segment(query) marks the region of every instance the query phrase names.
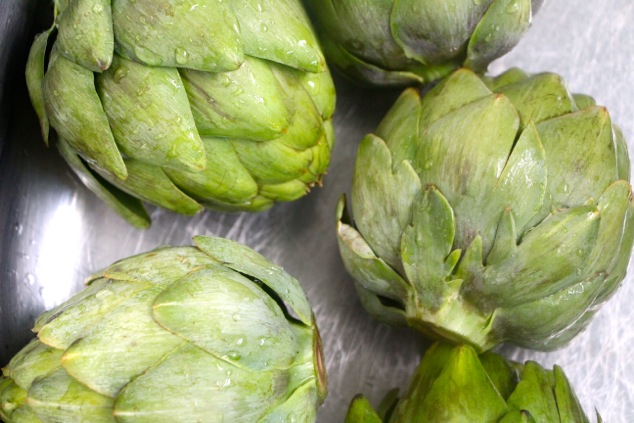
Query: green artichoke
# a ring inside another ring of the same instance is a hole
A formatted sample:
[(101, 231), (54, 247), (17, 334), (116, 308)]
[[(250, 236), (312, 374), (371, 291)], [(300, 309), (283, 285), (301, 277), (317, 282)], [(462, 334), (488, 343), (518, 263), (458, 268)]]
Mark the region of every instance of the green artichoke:
[(589, 422), (562, 369), (555, 365), (553, 370), (546, 370), (536, 363), (529, 361), (522, 365), (505, 360), (502, 356), (492, 353), (477, 354), (473, 348), (465, 345), (456, 347), (436, 343), (427, 351), (417, 369), (406, 394), (402, 399), (387, 397), (380, 410), (374, 411), (366, 398), (358, 396), (352, 401), (346, 417), (346, 423), (403, 423), (418, 422), (433, 423), (460, 422), (499, 423), (584, 423)]
[(335, 100), (334, 87), (322, 54), (299, 0), (55, 0), (56, 16), (54, 27), (38, 36), (31, 49), (26, 71), (29, 94), (39, 117), (44, 138), (47, 142), (50, 125), (57, 132), (59, 151), (85, 184), (132, 224), (145, 228), (150, 222), (141, 200), (184, 214), (195, 214), (205, 207), (231, 211), (260, 211), (279, 201), (290, 201), (305, 195), (313, 184), (319, 184), (329, 162), (334, 139), (331, 121)]
[(223, 238), (194, 237), (196, 247), (164, 248), (119, 261), (88, 279), (88, 287), (63, 304), (41, 315), (35, 325), (36, 338), (17, 354), (3, 370), (4, 377), (0, 377), (0, 417), (8, 423), (85, 422), (247, 422), (314, 421), (317, 409), (327, 394), (320, 339), (309, 304), (298, 282), (281, 269), (246, 247)]
[(595, 105), (592, 97), (570, 94), (560, 76), (547, 73), (530, 76), (515, 68), (495, 78), (482, 78), (463, 68), (451, 74), (421, 98), (418, 91), (407, 88), (373, 134), (364, 137), (358, 149), (351, 195), (354, 223), (345, 211), (345, 199), (340, 200), (337, 211), (339, 248), (346, 268), (352, 276), (363, 304), (372, 315), (389, 323), (410, 325), (425, 334), (475, 346), (480, 352), (506, 341), (529, 348), (548, 350), (560, 347), (585, 328), (602, 303), (613, 294), (625, 276), (634, 240), (634, 206), (629, 178), (630, 166), (626, 143), (619, 128), (612, 124), (607, 109)]
[(461, 66), (483, 72), (491, 62), (511, 50), (530, 26), (532, 16), (540, 7), (544, 0), (325, 0), (304, 0), (322, 42), (325, 54), (330, 63), (352, 79), (361, 82), (382, 85), (398, 85), (426, 83), (442, 77)]

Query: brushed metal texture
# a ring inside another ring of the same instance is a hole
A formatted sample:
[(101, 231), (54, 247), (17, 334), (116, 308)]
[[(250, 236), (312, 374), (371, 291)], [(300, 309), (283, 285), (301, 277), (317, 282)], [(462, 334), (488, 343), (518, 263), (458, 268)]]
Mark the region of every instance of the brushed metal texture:
[[(363, 391), (375, 405), (391, 387), (404, 387), (428, 342), (409, 329), (390, 328), (369, 318), (360, 305), (340, 258), (336, 242), (334, 208), (341, 193), (349, 193), (356, 149), (363, 135), (374, 130), (401, 90), (368, 89), (354, 86), (336, 76), (338, 98), (335, 125), (337, 139), (331, 165), (323, 185), (299, 201), (279, 205), (261, 214), (226, 214), (206, 211), (192, 218), (151, 207), (152, 227), (144, 231), (133, 229), (89, 192), (72, 173), (53, 147), (45, 148), (24, 85), (23, 72), (14, 72), (10, 80), (2, 78), (7, 48), (14, 52), (22, 70), (31, 38), (22, 36), (29, 28), (29, 4), (20, 0), (1, 0), (0, 5), (0, 84), (12, 87), (0, 133), (6, 132), (4, 147), (0, 152), (0, 365), (4, 365), (33, 335), (30, 330), (36, 316), (45, 309), (56, 305), (81, 288), (84, 277), (118, 259), (164, 245), (189, 245), (194, 234), (224, 236), (247, 244), (280, 265), (300, 280), (314, 309), (323, 340), (329, 381), (329, 397), (319, 413), (319, 422), (342, 422), (350, 399)], [(553, 71), (564, 75), (572, 91), (590, 94), (609, 109), (614, 122), (621, 126), (632, 155), (634, 148), (634, 3), (629, 0), (604, 0), (586, 3), (574, 0), (547, 0), (526, 36), (512, 52), (489, 67), (493, 75), (515, 65), (531, 72)], [(627, 422), (634, 414), (634, 309), (633, 265), (621, 289), (600, 311), (588, 329), (565, 348), (551, 353), (539, 353), (508, 346), (500, 349), (506, 356), (520, 360), (535, 359), (547, 367), (557, 362), (564, 368), (588, 414), (596, 407), (607, 422)]]

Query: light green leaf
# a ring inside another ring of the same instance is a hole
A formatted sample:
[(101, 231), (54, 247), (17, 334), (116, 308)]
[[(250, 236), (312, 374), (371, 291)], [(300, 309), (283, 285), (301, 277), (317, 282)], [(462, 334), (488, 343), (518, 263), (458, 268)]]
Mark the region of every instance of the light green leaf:
[(123, 56), (151, 66), (170, 67), (182, 67), (214, 72), (218, 72), (237, 69), (244, 60), (243, 46), (236, 17), (231, 10), (229, 5), (221, 0), (113, 0), (112, 5), (117, 47), (117, 52)]

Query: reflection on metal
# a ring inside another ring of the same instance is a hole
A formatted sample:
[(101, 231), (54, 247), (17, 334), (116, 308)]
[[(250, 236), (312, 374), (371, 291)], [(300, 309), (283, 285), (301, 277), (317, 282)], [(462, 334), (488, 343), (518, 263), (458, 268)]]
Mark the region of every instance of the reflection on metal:
[(81, 239), (84, 223), (81, 217), (81, 211), (77, 209), (77, 193), (74, 193), (68, 202), (60, 202), (48, 220), (43, 226), (42, 237), (39, 247), (38, 255), (39, 259), (35, 271), (45, 309), (54, 307), (69, 298), (72, 293), (72, 286), (67, 282), (74, 279), (80, 255), (73, 252), (81, 251)]

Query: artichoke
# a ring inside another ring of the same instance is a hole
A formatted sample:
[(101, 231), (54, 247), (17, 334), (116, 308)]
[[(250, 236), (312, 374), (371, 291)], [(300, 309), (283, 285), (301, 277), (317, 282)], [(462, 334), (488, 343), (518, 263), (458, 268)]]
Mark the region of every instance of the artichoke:
[(297, 280), (247, 247), (226, 239), (197, 236), (193, 239), (197, 247), (163, 248), (119, 261), (88, 279), (88, 287), (63, 304), (41, 315), (35, 325), (36, 338), (17, 354), (3, 370), (4, 377), (0, 377), (0, 417), (8, 423), (34, 422), (245, 422), (314, 421), (317, 408), (326, 396), (326, 384), (320, 339), (309, 304)]
[(29, 93), (47, 143), (51, 125), (57, 134), (59, 151), (85, 184), (121, 215), (137, 227), (147, 227), (150, 221), (141, 200), (181, 213), (195, 214), (205, 207), (231, 211), (260, 211), (279, 201), (290, 201), (305, 195), (313, 184), (319, 184), (329, 162), (334, 139), (331, 121), (335, 101), (334, 88), (322, 54), (299, 0), (186, 0), (55, 0), (56, 16), (54, 27), (35, 38), (26, 68)]
[(546, 370), (537, 363), (529, 361), (523, 365), (505, 360), (502, 356), (489, 352), (478, 355), (472, 347), (465, 345), (454, 347), (437, 343), (428, 349), (415, 372), (405, 397), (400, 400), (393, 395), (388, 395), (380, 410), (374, 411), (366, 398), (360, 395), (352, 400), (345, 423), (399, 423), (422, 422), (430, 423), (461, 422), (496, 423), (585, 423), (589, 421), (582, 408), (562, 369), (556, 364), (552, 370)]
[(625, 276), (634, 240), (634, 213), (627, 146), (620, 129), (612, 123), (608, 112), (587, 95), (570, 95), (561, 77), (547, 72), (530, 76), (515, 68), (495, 78), (482, 78), (462, 68), (440, 82), (422, 97), (411, 87), (402, 94), (374, 134), (367, 135), (360, 143), (354, 172), (351, 199), (354, 222), (345, 210), (345, 199), (341, 199), (337, 208), (339, 248), (346, 268), (352, 276), (363, 305), (374, 316), (389, 323), (409, 325), (427, 335), (473, 345), (481, 352), (506, 341), (528, 348), (547, 350), (558, 349), (586, 327), (599, 308), (615, 291)]
[(425, 83), (441, 78), (461, 66), (478, 71), (485, 71), (490, 62), (511, 50), (530, 26), (532, 15), (538, 11), (543, 0), (309, 0), (304, 0), (323, 45), (324, 53), (331, 64), (355, 81), (381, 85), (400, 85)]

